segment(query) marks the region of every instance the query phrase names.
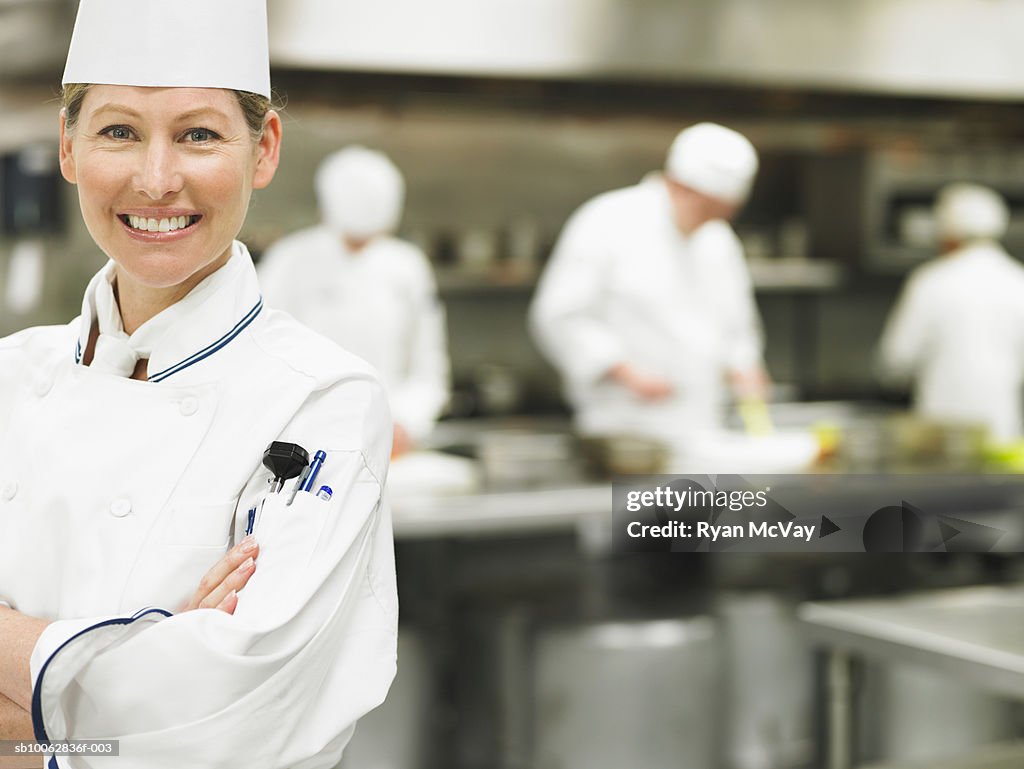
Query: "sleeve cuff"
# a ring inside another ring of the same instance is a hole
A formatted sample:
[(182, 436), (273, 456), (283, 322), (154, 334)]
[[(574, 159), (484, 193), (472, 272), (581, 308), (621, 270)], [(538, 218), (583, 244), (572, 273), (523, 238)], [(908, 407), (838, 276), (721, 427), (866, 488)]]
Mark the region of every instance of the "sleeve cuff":
[(120, 640), (134, 629), (132, 625), (141, 619), (145, 623), (161, 620), (172, 615), (164, 610), (149, 608), (128, 617), (97, 617), (54, 621), (46, 627), (34, 646), (30, 661), (30, 671), (33, 687), (31, 713), (36, 740), (44, 742), (70, 738), (60, 703), (61, 695), (74, 678), (96, 653)]

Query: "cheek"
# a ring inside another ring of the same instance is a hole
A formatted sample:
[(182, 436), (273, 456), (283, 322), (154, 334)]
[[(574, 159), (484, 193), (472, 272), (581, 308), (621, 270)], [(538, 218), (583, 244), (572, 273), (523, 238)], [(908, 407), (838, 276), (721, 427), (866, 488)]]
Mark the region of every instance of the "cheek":
[(77, 163), (77, 183), (79, 195), (84, 208), (101, 207), (108, 204), (113, 204), (113, 198), (124, 185), (124, 180), (130, 177), (130, 172), (122, 161), (115, 159), (108, 162), (98, 162), (91, 160)]
[(197, 183), (201, 185), (207, 199), (207, 204), (223, 208), (225, 213), (235, 204), (245, 205), (251, 190), (251, 174), (247, 165), (227, 158), (220, 162), (214, 163), (197, 170), (197, 174), (193, 177)]

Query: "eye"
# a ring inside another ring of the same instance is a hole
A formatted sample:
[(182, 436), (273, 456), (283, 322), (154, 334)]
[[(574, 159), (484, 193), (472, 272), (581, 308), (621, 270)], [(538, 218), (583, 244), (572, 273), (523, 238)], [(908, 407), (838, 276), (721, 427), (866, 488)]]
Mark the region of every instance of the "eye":
[(220, 138), (219, 134), (211, 130), (203, 128), (192, 128), (185, 132), (184, 137), (187, 142), (192, 143), (206, 143)]
[(112, 139), (123, 141), (128, 140), (132, 138), (132, 132), (129, 127), (122, 125), (107, 126), (99, 132), (100, 135), (104, 135)]

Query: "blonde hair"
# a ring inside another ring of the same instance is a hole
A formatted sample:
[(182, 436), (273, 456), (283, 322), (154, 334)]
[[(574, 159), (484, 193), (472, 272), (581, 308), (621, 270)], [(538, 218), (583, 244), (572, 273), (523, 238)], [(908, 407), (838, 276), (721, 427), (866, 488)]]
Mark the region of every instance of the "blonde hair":
[[(248, 129), (253, 140), (258, 141), (262, 136), (263, 132), (264, 120), (268, 111), (274, 107), (271, 100), (262, 95), (246, 91), (233, 91), (242, 110)], [(83, 101), (92, 84), (82, 83), (68, 83), (63, 86), (61, 95), (65, 116), (66, 131), (72, 133), (76, 126), (79, 118)]]

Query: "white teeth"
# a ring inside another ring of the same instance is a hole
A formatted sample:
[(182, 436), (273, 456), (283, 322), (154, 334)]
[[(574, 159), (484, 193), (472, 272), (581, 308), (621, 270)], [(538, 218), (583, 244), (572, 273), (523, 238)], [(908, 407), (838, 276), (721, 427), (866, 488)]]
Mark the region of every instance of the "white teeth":
[(134, 215), (128, 215), (127, 218), (131, 227), (138, 230), (152, 232), (167, 232), (185, 228), (191, 223), (191, 216), (181, 216), (159, 219), (142, 217)]

